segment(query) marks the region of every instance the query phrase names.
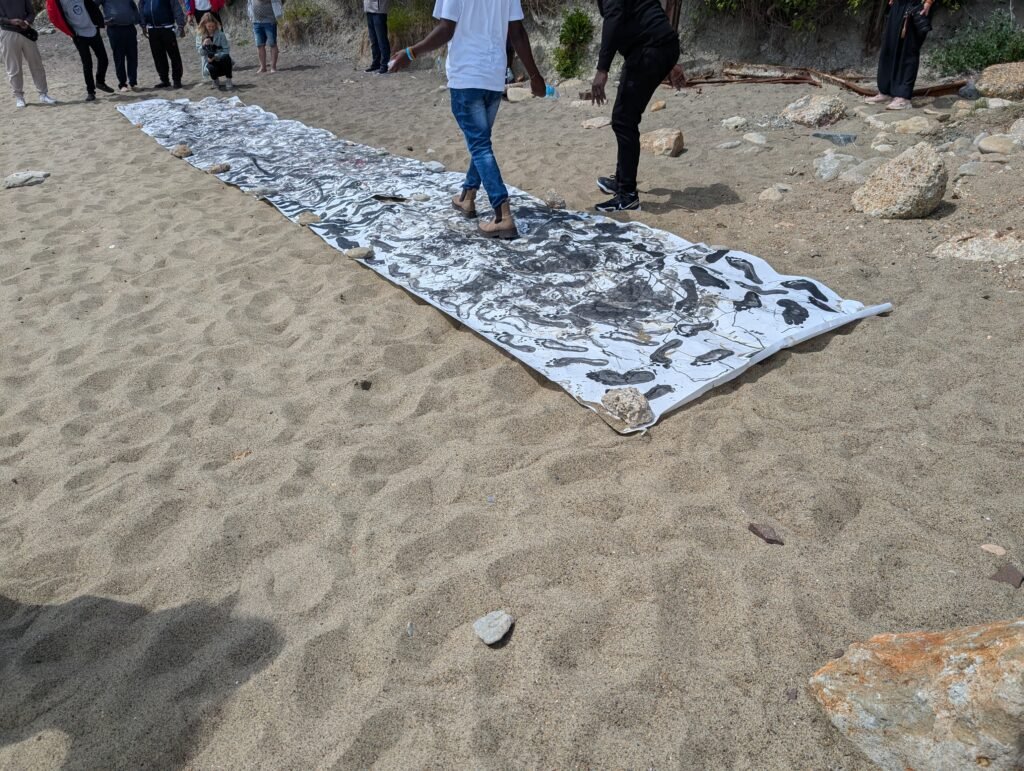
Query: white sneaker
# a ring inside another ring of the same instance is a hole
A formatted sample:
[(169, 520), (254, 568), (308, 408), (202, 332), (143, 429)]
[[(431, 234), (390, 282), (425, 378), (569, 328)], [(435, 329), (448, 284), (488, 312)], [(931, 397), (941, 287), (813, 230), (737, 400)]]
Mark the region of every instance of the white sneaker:
[(58, 101), (54, 99), (47, 94), (41, 94), (39, 98), (41, 104), (48, 105), (56, 105)]
[(16, 97), (15, 103), (16, 109), (21, 109), (26, 107), (26, 100), (22, 97)]

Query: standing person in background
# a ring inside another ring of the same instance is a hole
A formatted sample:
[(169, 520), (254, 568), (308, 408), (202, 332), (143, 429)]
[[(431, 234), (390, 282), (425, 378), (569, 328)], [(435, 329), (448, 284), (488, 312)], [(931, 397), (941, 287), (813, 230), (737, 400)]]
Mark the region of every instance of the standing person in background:
[(31, 0), (0, 0), (0, 53), (15, 99), (16, 109), (26, 108), (23, 87), (23, 75), (22, 64), (23, 60), (27, 63), (41, 103), (47, 105), (55, 105), (56, 101), (48, 95), (48, 88), (44, 66), (36, 42), (37, 33), (31, 28), (36, 15)]
[[(71, 37), (80, 57), (87, 91), (86, 101), (94, 101), (96, 89), (108, 93), (113, 93), (114, 89), (104, 83), (109, 61), (100, 31), (105, 25), (104, 17), (94, 0), (47, 0), (47, 10), (49, 18), (55, 27)], [(96, 56), (96, 69), (94, 78), (92, 54)]]
[(660, 0), (596, 0), (603, 20), (600, 52), (592, 87), (592, 98), (598, 104), (605, 104), (608, 73), (616, 52), (625, 58), (618, 91), (612, 114), (612, 126), (618, 145), (616, 173), (610, 177), (599, 177), (597, 187), (614, 198), (595, 207), (600, 212), (635, 211), (641, 209), (637, 189), (637, 178), (640, 156), (639, 126), (644, 112), (659, 85), (669, 76), (674, 87), (681, 88), (685, 85), (685, 74), (677, 63), (680, 52), (678, 36), (671, 25)]
[(157, 88), (170, 88), (172, 83), (168, 80), (169, 73), (173, 80), (173, 88), (182, 88), (183, 65), (177, 40), (184, 32), (185, 18), (179, 0), (141, 0), (140, 14), (142, 18), (143, 33), (148, 39), (155, 67), (160, 78)]
[[(221, 90), (233, 90), (232, 73), (233, 62), (230, 56), (230, 43), (220, 24), (212, 14), (204, 15), (199, 23), (197, 38), (197, 49), (205, 61), (204, 69), (212, 80), (213, 86)], [(220, 83), (220, 77), (226, 78), (225, 86)]]
[(887, 110), (905, 110), (910, 108), (920, 61), (920, 52), (930, 26), (928, 18), (933, 0), (889, 0), (889, 10), (885, 23), (877, 73), (878, 94), (866, 99), (867, 103), (878, 104), (888, 101)]
[(220, 24), (222, 24), (220, 13), (225, 4), (225, 0), (186, 0), (187, 6), (187, 16), (194, 22), (197, 27), (206, 14), (210, 14)]
[(141, 17), (135, 0), (96, 0), (102, 7), (115, 70), (118, 80), (118, 90), (123, 93), (134, 90), (137, 86), (138, 50), (136, 25), (141, 23)]
[(423, 41), (400, 52), (391, 61), (389, 69), (397, 72), (415, 59), (451, 41), (446, 65), (453, 114), (464, 135), (472, 159), (461, 192), (452, 199), (453, 207), (466, 217), (476, 217), (476, 196), (481, 185), (485, 188), (495, 219), (480, 223), (479, 231), (484, 237), (508, 239), (517, 238), (518, 231), (510, 210), (509, 195), (493, 152), (491, 137), (493, 127), (505, 88), (506, 41), (509, 37), (530, 78), (533, 96), (545, 97), (546, 84), (536, 65), (527, 33), (522, 21), (524, 16), (520, 0), (437, 0), (433, 13), (438, 22), (434, 29)]
[[(279, 51), (277, 41), (278, 19), (283, 13), (284, 0), (249, 0), (248, 10), (253, 26), (255, 42), (257, 47), (259, 62), (258, 73), (277, 73)], [(268, 45), (270, 49), (270, 61), (268, 69), (267, 49)]]
[(377, 72), (381, 74), (387, 74), (391, 54), (390, 43), (388, 35), (387, 16), (391, 0), (364, 0), (364, 10), (366, 14), (372, 55), (372, 64), (365, 72)]

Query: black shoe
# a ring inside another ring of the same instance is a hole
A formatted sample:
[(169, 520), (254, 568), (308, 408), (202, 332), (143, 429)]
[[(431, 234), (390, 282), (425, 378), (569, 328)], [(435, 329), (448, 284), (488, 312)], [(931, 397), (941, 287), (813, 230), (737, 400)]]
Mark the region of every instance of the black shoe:
[(595, 209), (600, 212), (641, 211), (639, 196), (635, 193), (617, 193), (612, 199), (606, 202), (596, 205)]
[(90, 92), (86, 94), (85, 101), (87, 102), (91, 102), (96, 100), (96, 98), (95, 93)]
[(114, 93), (114, 89), (110, 87), (104, 83), (96, 83), (96, 89), (105, 93)]
[(155, 89), (169, 89), (171, 86), (170, 82), (162, 81), (154, 86)]
[(181, 89), (182, 85), (181, 81), (175, 81), (173, 85), (174, 90), (175, 89)]
[(610, 195), (616, 195), (619, 190), (618, 183), (614, 175), (607, 177), (599, 177), (597, 180), (597, 187), (603, 192)]
[(383, 75), (385, 75), (389, 74), (389, 69), (385, 66), (379, 69), (378, 74)]
[(374, 64), (364, 70), (365, 73), (372, 73), (379, 72), (381, 68), (380, 65)]

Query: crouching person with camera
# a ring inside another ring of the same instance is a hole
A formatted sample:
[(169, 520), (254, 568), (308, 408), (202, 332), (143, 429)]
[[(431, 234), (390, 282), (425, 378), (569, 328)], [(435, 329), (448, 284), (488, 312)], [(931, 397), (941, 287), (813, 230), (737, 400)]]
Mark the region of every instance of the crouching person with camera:
[[(206, 13), (199, 22), (197, 37), (197, 49), (204, 61), (203, 66), (204, 71), (211, 78), (213, 87), (226, 91), (233, 90), (232, 72), (233, 62), (230, 56), (230, 42), (227, 36), (223, 31), (219, 22), (212, 14)], [(220, 83), (223, 76), (225, 83)]]

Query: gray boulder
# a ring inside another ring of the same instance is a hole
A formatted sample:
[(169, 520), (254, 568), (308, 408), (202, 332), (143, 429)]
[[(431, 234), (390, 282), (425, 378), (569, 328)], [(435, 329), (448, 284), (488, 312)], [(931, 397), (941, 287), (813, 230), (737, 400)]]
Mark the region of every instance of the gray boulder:
[(941, 157), (929, 143), (921, 142), (878, 168), (853, 195), (852, 200), (855, 209), (871, 216), (888, 219), (907, 219), (922, 218), (931, 214), (941, 202), (946, 190), (948, 175)]

